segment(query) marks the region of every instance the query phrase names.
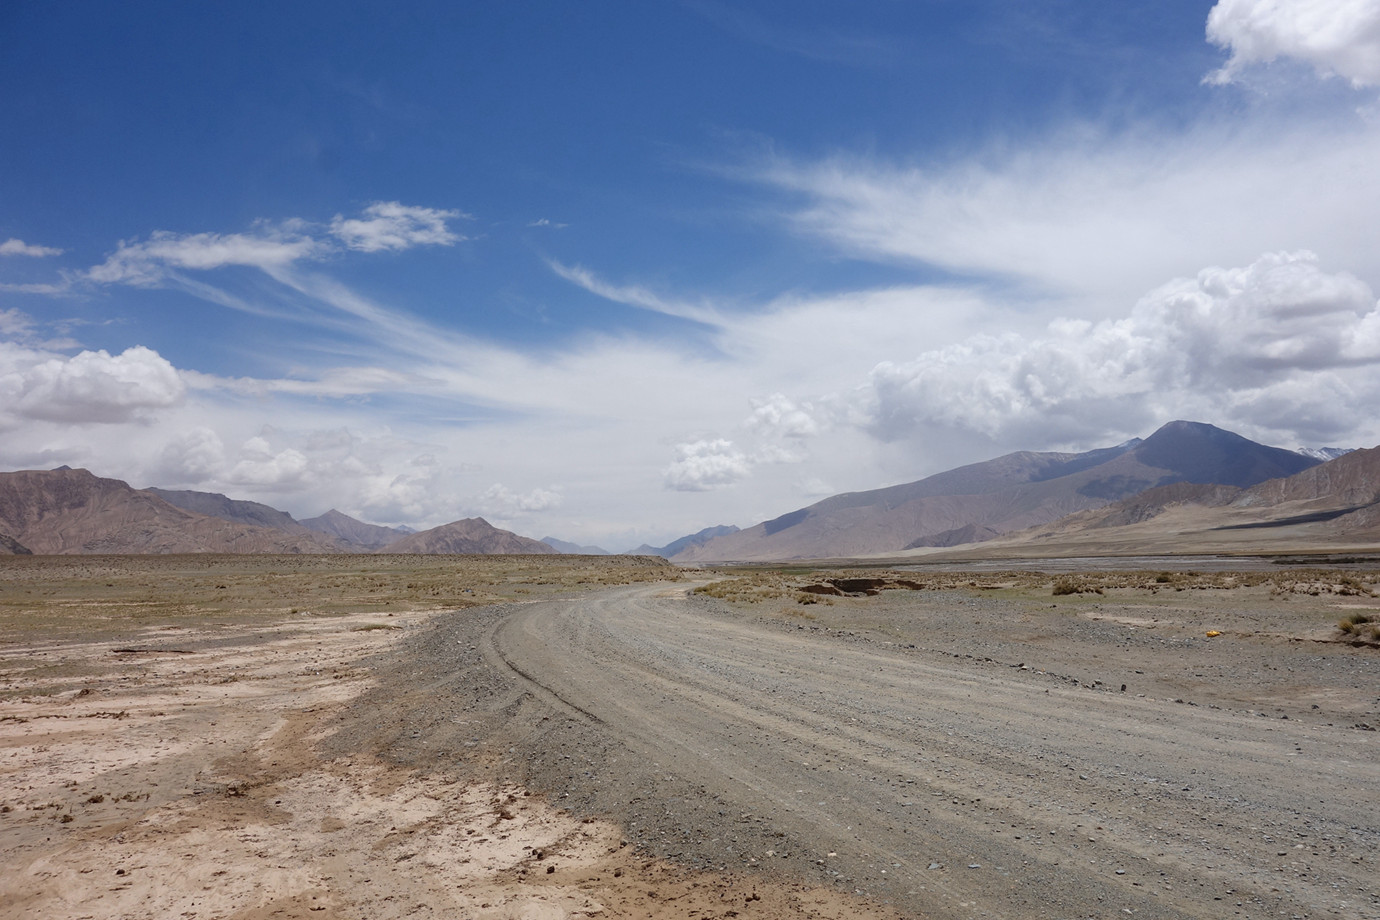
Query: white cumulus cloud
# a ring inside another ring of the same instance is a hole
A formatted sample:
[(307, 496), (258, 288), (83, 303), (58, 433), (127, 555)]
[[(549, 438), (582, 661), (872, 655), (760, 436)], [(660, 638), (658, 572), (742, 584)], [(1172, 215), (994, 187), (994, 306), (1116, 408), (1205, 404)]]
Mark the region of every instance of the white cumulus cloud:
[(517, 492), (500, 483), (495, 483), (479, 495), (473, 502), (474, 507), (483, 515), (496, 517), (501, 519), (510, 518), (519, 514), (546, 511), (558, 507), (562, 501), (561, 493), (555, 488), (537, 488), (524, 493)]
[(105, 351), (83, 351), (71, 357), (31, 350), (7, 342), (0, 345), (0, 413), (17, 417), (65, 423), (120, 423), (138, 419), (153, 410), (172, 408), (184, 398), (185, 385), (172, 365), (155, 351), (139, 345), (113, 356)]
[(1213, 43), (1231, 51), (1227, 63), (1208, 77), (1209, 82), (1229, 83), (1237, 79), (1245, 68), (1287, 57), (1308, 64), (1324, 76), (1341, 76), (1357, 88), (1380, 85), (1380, 3), (1375, 0), (1219, 0), (1207, 17), (1207, 36)]
[(666, 488), (677, 491), (705, 491), (722, 486), (730, 485), (745, 478), (751, 470), (751, 462), (731, 441), (724, 439), (706, 439), (676, 445), (676, 459), (664, 472), (664, 480)]
[(297, 486), (309, 477), (310, 466), (307, 456), (296, 448), (287, 448), (276, 451), (264, 436), (257, 436), (245, 441), (240, 450), (240, 458), (227, 475), (227, 480), (235, 484), (267, 490), (284, 489)]
[(774, 393), (766, 397), (751, 400), (753, 411), (744, 424), (749, 431), (762, 436), (783, 438), (800, 439), (811, 437), (819, 433), (820, 427), (813, 413), (813, 407), (809, 402), (793, 400), (781, 393)]
[(1192, 279), (1178, 279), (1144, 296), (1127, 317), (1103, 321), (1057, 320), (1039, 337), (979, 335), (904, 363), (885, 362), (877, 366), (863, 395), (869, 429), (885, 440), (908, 438), (941, 429), (975, 432), (995, 440), (1074, 441), (1110, 432), (1138, 433), (1166, 417), (1200, 417), (1261, 431), (1323, 437), (1350, 431), (1380, 393), (1380, 312), (1371, 289), (1353, 275), (1323, 272), (1312, 252), (1268, 254), (1242, 268), (1208, 268)]
[(162, 448), (156, 468), (161, 485), (199, 484), (210, 480), (221, 472), (226, 460), (223, 442), (217, 433), (211, 428), (200, 426), (177, 435)]

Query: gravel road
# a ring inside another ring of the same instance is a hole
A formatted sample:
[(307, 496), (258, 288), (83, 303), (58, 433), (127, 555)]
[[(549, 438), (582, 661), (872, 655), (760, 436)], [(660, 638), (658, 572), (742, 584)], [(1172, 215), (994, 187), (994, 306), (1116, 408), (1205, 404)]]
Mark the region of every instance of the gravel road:
[[(571, 599), (501, 606), (438, 619), (381, 670), (382, 687), (338, 734), (337, 745), (364, 737), (396, 759), (431, 763), (482, 763), (580, 813), (608, 814), (621, 822), (631, 843), (692, 865), (735, 870), (752, 867), (845, 887), (920, 917), (1380, 918), (1374, 859), (1380, 848), (1376, 732), (1306, 717), (1269, 717), (1244, 705), (1201, 705), (1081, 683), (1010, 662), (743, 616), (678, 586), (637, 585)], [(1318, 668), (1351, 668), (1344, 680), (1374, 680), (1376, 655), (1318, 658)]]

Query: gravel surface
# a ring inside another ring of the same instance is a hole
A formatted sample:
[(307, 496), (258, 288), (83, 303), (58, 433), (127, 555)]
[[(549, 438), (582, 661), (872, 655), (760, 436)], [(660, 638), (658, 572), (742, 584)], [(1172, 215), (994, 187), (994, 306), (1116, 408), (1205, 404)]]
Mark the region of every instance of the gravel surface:
[(1380, 848), (1376, 718), (1380, 653), (1312, 640), (1336, 613), (1324, 603), (1238, 592), (1066, 598), (968, 590), (898, 592), (802, 608), (794, 600), (737, 607), (673, 586), (639, 585), (569, 599), (481, 608), (440, 616), (372, 665), (381, 684), (338, 722), (328, 744), (341, 753), (367, 748), (397, 762), (523, 784), (578, 814), (610, 815), (636, 847), (696, 867), (767, 872), (839, 886), (924, 917), (1380, 917), (1373, 861)]

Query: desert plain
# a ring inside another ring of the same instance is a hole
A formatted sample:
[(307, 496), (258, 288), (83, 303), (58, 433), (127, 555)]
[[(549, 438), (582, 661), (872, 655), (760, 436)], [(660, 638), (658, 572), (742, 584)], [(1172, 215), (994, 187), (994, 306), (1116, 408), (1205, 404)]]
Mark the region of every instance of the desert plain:
[(1079, 571), (941, 569), (922, 565), (685, 570), (646, 557), (222, 556), (0, 557), (0, 918), (497, 918), (1078, 917), (1380, 917), (1379, 849), (1380, 575), (1364, 560), (1252, 560)]

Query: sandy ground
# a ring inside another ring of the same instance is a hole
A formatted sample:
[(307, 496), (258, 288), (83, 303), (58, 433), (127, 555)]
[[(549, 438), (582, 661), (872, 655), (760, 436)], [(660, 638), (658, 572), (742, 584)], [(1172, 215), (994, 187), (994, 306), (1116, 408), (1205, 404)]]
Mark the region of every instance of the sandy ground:
[[(321, 751), (334, 717), (377, 684), (361, 658), (386, 652), (437, 614), (428, 610), (395, 609), (324, 616), (296, 610), (231, 622), (188, 617), (110, 628), (5, 628), (0, 667), (0, 918), (347, 918), (435, 917), (529, 920), (587, 917), (689, 918), (884, 917), (891, 914), (831, 890), (742, 874), (694, 872), (649, 858), (625, 842), (624, 830), (604, 820), (574, 817), (514, 785), (457, 778), (455, 772), (417, 770), (371, 754), (329, 755)], [(100, 610), (101, 599), (85, 589), (77, 612)]]

